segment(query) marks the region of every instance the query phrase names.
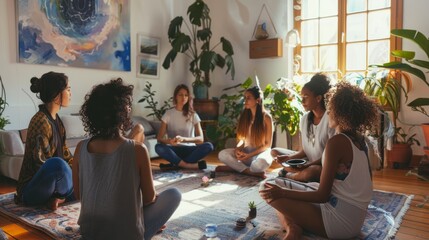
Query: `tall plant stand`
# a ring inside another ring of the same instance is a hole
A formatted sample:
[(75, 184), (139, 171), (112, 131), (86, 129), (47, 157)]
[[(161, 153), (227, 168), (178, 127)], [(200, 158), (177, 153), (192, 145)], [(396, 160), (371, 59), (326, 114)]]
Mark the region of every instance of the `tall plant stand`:
[(198, 114), (201, 120), (201, 124), (204, 136), (204, 141), (208, 141), (206, 131), (207, 126), (212, 125), (217, 125), (217, 122), (219, 114), (219, 100), (209, 99), (194, 99), (194, 104), (193, 102), (194, 109)]

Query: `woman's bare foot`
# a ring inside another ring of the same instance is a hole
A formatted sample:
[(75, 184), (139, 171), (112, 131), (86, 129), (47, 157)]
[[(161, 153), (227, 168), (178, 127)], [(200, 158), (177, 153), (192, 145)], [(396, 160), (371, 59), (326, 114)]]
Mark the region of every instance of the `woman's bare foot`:
[(48, 208), (55, 211), (56, 209), (57, 211), (57, 209), (60, 204), (65, 202), (65, 199), (55, 198), (51, 198), (48, 203)]
[(302, 239), (302, 233), (303, 231), (301, 227), (296, 224), (292, 223), (287, 224), (286, 235), (284, 239), (285, 240), (298, 240)]
[(262, 178), (262, 179), (266, 179), (268, 177), (265, 174), (265, 172), (251, 172), (249, 168), (246, 169), (242, 172), (241, 173), (251, 176)]

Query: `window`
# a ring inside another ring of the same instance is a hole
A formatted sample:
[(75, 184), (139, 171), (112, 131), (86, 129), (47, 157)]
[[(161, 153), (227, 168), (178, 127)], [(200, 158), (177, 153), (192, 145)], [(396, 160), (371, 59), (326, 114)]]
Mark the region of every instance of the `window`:
[(294, 27), (299, 30), (302, 44), (295, 49), (295, 54), (301, 56), (300, 72), (304, 77), (321, 71), (326, 72), (336, 79), (353, 72), (364, 73), (369, 64), (381, 64), (390, 60), (390, 49), (398, 49), (400, 42), (389, 35), (391, 29), (402, 27), (402, 0), (294, 0)]

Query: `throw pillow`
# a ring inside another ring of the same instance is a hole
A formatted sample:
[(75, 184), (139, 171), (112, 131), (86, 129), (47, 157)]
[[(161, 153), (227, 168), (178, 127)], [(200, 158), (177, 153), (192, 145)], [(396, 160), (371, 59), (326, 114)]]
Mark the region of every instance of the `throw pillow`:
[(132, 119), (133, 123), (141, 123), (144, 128), (144, 133), (146, 136), (156, 134), (156, 132), (152, 125), (151, 124), (146, 118), (138, 116), (133, 116)]
[(82, 121), (81, 120), (79, 116), (71, 115), (62, 115), (60, 117), (64, 125), (66, 132), (67, 139), (68, 138), (80, 138), (84, 137), (86, 132), (85, 132)]

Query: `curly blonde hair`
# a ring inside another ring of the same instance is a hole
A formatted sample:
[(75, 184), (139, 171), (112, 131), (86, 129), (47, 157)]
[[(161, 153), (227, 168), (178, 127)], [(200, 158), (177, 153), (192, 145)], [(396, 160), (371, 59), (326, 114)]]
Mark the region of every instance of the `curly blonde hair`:
[(379, 124), (378, 117), (379, 119), (378, 109), (378, 105), (366, 96), (360, 87), (354, 86), (347, 82), (340, 82), (328, 92), (326, 97), (329, 114), (332, 114), (339, 127), (345, 132), (349, 132), (355, 134), (363, 134), (366, 130), (370, 130)]

